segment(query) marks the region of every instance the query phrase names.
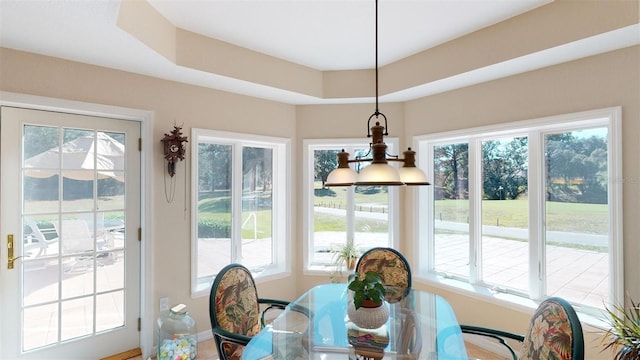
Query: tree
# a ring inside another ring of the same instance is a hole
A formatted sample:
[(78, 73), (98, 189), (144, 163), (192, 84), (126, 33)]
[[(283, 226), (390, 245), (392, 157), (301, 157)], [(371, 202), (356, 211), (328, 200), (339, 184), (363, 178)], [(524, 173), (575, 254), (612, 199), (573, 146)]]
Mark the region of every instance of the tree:
[(436, 146), (434, 150), (434, 169), (435, 183), (440, 185), (436, 193), (436, 199), (464, 199), (468, 198), (468, 143), (460, 143), (441, 146)]
[(250, 177), (250, 189), (254, 191), (261, 187), (263, 192), (271, 188), (273, 156), (271, 149), (256, 147), (243, 147), (242, 157), (243, 169), (243, 177)]
[(337, 161), (337, 157), (338, 151), (334, 150), (315, 150), (314, 153), (314, 179), (322, 181), (322, 188), (325, 188), (325, 183), (330, 172), (336, 168), (338, 164)]
[(547, 169), (547, 200), (554, 201), (600, 203), (606, 203), (608, 182), (607, 171), (607, 145), (605, 136), (578, 137), (571, 133), (546, 135), (546, 147), (545, 158)]
[(528, 144), (528, 140), (525, 136), (505, 141), (503, 139), (483, 142), (482, 146), (483, 168), (483, 198), (491, 200), (517, 199), (522, 194), (527, 192)]
[(59, 131), (57, 127), (37, 126), (24, 126), (24, 158), (26, 159), (51, 149), (59, 146)]
[(227, 145), (198, 143), (198, 165), (199, 181), (201, 188), (206, 188), (212, 191), (219, 189), (229, 190), (231, 185), (231, 146)]

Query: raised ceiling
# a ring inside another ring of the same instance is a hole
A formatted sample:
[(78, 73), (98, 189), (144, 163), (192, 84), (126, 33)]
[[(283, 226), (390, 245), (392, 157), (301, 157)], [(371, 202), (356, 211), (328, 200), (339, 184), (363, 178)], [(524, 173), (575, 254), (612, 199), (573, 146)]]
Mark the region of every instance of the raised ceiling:
[[(261, 0), (245, 1), (147, 0), (149, 6), (175, 27), (323, 72), (327, 71), (369, 69), (374, 67), (374, 30), (375, 8), (373, 0), (338, 1), (334, 0)], [(31, 1), (1, 0), (0, 5), (0, 46), (207, 87), (294, 104), (370, 101), (370, 97), (353, 99), (327, 99), (232, 77), (178, 65), (117, 25), (121, 0), (79, 1)], [(548, 4), (552, 0), (468, 0), (464, 1), (436, 0), (380, 0), (379, 14), (379, 59), (381, 67)], [(386, 95), (386, 101), (402, 101), (549, 65), (603, 51), (610, 50), (611, 46), (599, 50), (590, 45), (589, 50), (570, 49), (559, 54), (547, 53), (543, 61), (534, 57), (462, 77), (458, 76)], [(627, 46), (635, 40), (625, 39), (620, 46)]]

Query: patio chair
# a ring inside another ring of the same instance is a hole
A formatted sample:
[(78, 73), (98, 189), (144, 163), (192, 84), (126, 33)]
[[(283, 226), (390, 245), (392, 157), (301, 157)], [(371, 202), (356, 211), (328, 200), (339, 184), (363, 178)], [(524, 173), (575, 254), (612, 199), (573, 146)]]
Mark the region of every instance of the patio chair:
[(49, 229), (40, 228), (34, 219), (30, 217), (25, 217), (24, 222), (28, 229), (24, 236), (24, 245), (23, 249), (25, 257), (34, 258), (47, 255), (47, 252), (50, 245), (58, 241), (58, 236), (55, 228), (47, 228)]
[[(213, 335), (220, 360), (240, 359), (244, 348), (253, 336), (257, 335), (265, 325), (265, 314), (269, 311), (275, 309), (283, 310), (290, 302), (282, 300), (258, 298), (256, 286), (250, 271), (245, 267), (239, 264), (230, 264), (223, 268), (216, 276), (211, 289), (209, 303), (209, 312)], [(261, 305), (266, 308), (261, 311)]]
[[(584, 341), (582, 327), (573, 307), (564, 298), (552, 297), (543, 301), (538, 307), (532, 317), (526, 333), (522, 335), (500, 330), (477, 326), (461, 325), (462, 332), (474, 336), (480, 336), (495, 341), (509, 352), (513, 360), (555, 359), (566, 360), (584, 360)], [(518, 354), (509, 341), (523, 344)]]
[(393, 248), (381, 247), (376, 247), (370, 249), (361, 255), (356, 266), (355, 272), (360, 276), (364, 276), (367, 271), (375, 271), (380, 275), (382, 282), (386, 287), (387, 291), (385, 298), (388, 302), (393, 303), (402, 300), (410, 290), (411, 286), (411, 272), (409, 264), (405, 257), (399, 252)]
[(82, 220), (62, 220), (61, 228), (56, 230), (60, 236), (60, 242), (63, 255), (74, 255), (74, 261), (64, 269), (66, 273), (86, 269), (95, 265), (105, 265), (112, 264), (115, 260), (114, 258), (115, 254), (101, 251), (107, 249), (104, 241), (95, 241), (94, 234), (90, 229), (86, 221)]

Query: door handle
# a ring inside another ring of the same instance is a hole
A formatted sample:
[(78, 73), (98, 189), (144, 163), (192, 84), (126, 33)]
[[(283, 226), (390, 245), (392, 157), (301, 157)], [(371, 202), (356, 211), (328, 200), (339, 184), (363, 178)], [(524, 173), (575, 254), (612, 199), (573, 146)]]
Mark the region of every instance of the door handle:
[(14, 257), (14, 235), (12, 234), (8, 234), (7, 239), (8, 258), (7, 269), (13, 269), (15, 260), (16, 260), (22, 257), (23, 256)]

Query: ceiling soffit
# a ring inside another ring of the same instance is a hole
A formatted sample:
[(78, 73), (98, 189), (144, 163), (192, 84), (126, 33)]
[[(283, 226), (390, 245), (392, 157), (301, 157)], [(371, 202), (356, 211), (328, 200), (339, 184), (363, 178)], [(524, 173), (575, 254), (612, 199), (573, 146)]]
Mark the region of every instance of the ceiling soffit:
[[(540, 68), (640, 43), (640, 32), (638, 24), (638, 4), (634, 2), (616, 2), (600, 1), (588, 2), (556, 1), (502, 22), (381, 67), (379, 72), (381, 101), (406, 100)], [(334, 71), (321, 71), (178, 28), (174, 26), (150, 5), (146, 2), (126, 0), (121, 3), (118, 15), (117, 25), (162, 56), (179, 66), (297, 94), (320, 99), (371, 99), (374, 94), (374, 69)]]

